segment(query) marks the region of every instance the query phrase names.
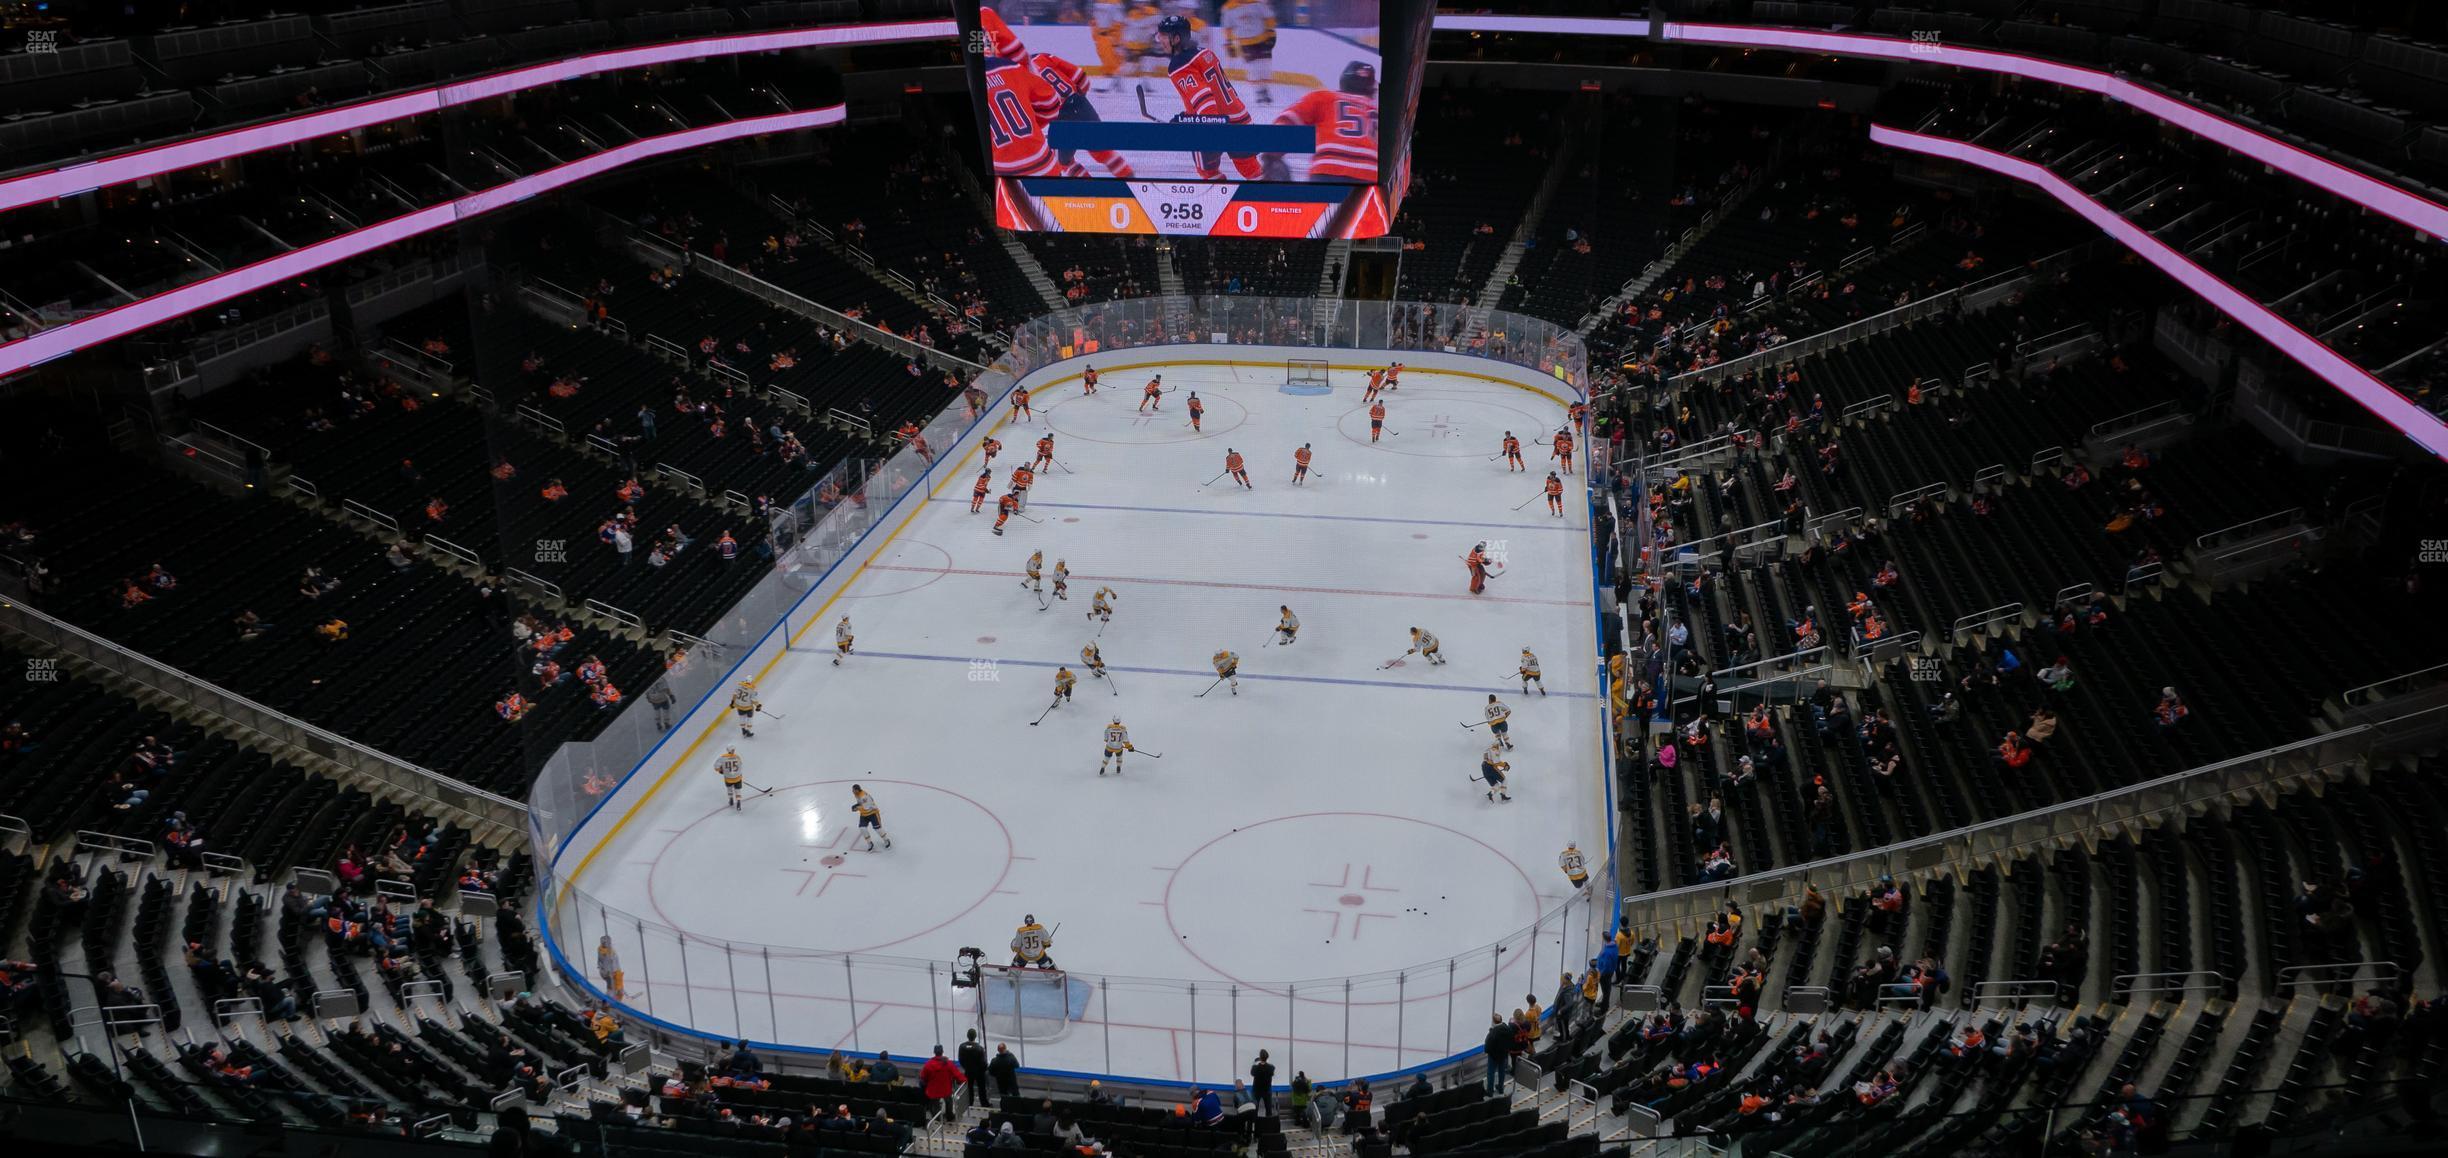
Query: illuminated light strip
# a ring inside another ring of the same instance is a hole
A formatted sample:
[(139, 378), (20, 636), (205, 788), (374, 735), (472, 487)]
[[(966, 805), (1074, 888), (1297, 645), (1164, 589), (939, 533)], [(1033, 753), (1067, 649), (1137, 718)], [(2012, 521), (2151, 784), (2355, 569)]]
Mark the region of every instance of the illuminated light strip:
[(958, 35), (955, 21), (944, 19), (791, 30), (704, 38), (594, 53), (212, 134), (0, 181), (0, 212), (393, 121), (594, 74), (711, 57), (744, 55), (789, 49), (950, 39)]
[(2448, 425), (2340, 354), (2190, 260), (2115, 211), (2095, 201), (2043, 166), (1961, 141), (1872, 124), (1869, 135), (1874, 142), (1899, 149), (1958, 161), (2037, 187), (2171, 277), (2191, 291), (2435, 455), (2448, 460)]
[[(2000, 50), (1961, 47), (1875, 35), (1668, 21), (1657, 26), (1663, 41), (1877, 58), (2011, 75), (2091, 92), (2125, 104), (2431, 236), (2448, 237), (2448, 207), (2146, 86), (2104, 72)], [(1645, 20), (1439, 14), (1432, 27), (1439, 31), (1478, 31), (1636, 38), (1650, 36), (1651, 22)]]
[(752, 118), (644, 138), (459, 198), (417, 210), (94, 315), (40, 331), (18, 341), (0, 346), (0, 377), (117, 338), (502, 207), (585, 180), (639, 161), (744, 137), (836, 125), (847, 119), (844, 105)]
[(1650, 34), (1652, 22), (1646, 19), (1622, 18), (1581, 18), (1445, 13), (1437, 13), (1433, 19), (1432, 31), (1448, 31), (1582, 35), (1616, 37), (1645, 37)]
[(2448, 236), (2448, 207), (2144, 86), (2104, 72), (2003, 51), (1964, 48), (1876, 36), (1669, 22), (1664, 27), (1665, 39), (1696, 43), (1768, 48), (1853, 56), (1865, 56), (2007, 74), (2088, 91), (2123, 103), (2324, 190), (2434, 236)]

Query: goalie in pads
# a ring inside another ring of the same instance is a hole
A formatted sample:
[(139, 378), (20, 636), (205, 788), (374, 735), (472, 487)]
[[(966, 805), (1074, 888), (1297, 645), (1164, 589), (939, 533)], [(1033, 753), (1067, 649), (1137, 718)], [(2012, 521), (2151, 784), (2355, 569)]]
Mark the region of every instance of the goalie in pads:
[(1023, 924), (1018, 927), (1010, 943), (1013, 954), (1011, 965), (1016, 968), (1029, 967), (1045, 969), (1052, 969), (1056, 967), (1050, 955), (1051, 935), (1032, 915), (1025, 915)]

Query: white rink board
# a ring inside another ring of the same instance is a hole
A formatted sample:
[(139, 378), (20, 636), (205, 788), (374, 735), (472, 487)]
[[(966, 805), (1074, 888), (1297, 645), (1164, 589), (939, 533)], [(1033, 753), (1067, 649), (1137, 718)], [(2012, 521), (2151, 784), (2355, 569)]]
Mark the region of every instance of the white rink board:
[[(1576, 474), (1558, 519), (1536, 498), (1544, 471), (1511, 474), (1491, 459), (1509, 428), (1537, 466), (1564, 410), (1530, 370), (1453, 357), (1469, 374), (1412, 368), (1388, 399), (1390, 435), (1371, 447), (1357, 368), (1378, 355), (1334, 351), (1331, 396), (1285, 395), (1283, 361), (1263, 348), (1214, 349), (1245, 364), (1155, 363), (1147, 350), (1111, 354), (1098, 396), (1082, 396), (1076, 360), (1039, 375), (1037, 423), (1002, 423), (995, 492), (1049, 428), (1062, 466), (1040, 474), (1027, 514), (998, 539), (967, 505), (976, 456), (864, 568), (758, 686), (770, 712), (749, 740), (723, 721), (704, 744), (664, 746), (685, 764), (656, 792), (652, 765), (621, 794), (645, 798), (628, 822), (590, 824), (564, 859), (610, 839), (576, 883), (585, 910), (561, 951), (590, 975), (593, 939), (609, 929), (622, 953), (633, 1011), (713, 1036), (921, 1057), (976, 1023), (977, 995), (947, 985), (954, 952), (976, 945), (998, 962), (1024, 913), (1059, 927), (1053, 957), (1097, 992), (1065, 1037), (1026, 1046), (1029, 1067), (1172, 1080), (1228, 1080), (1260, 1047), (1319, 1078), (1392, 1071), (1476, 1048), (1492, 1002), (1507, 1013), (1587, 961), (1587, 905), (1547, 921), (1534, 956), (1525, 930), (1568, 898), (1555, 857), (1569, 839), (1603, 862), (1607, 821), (1585, 500)], [(1486, 729), (1465, 730), (1493, 691), (1514, 708), (1513, 803), (1489, 803), (1473, 778)], [(1104, 584), (1120, 594), (1100, 643), (1115, 680), (1090, 679), (1078, 663), (1090, 593)], [(896, 846), (873, 854), (855, 848), (849, 784), (874, 792)], [(733, 742), (763, 794), (730, 811), (711, 764)], [(1119, 713), (1141, 750), (1121, 776), (1098, 776), (1101, 731)], [(1503, 549), (1506, 572), (1473, 597), (1459, 556), (1480, 540)], [(1378, 667), (1403, 651), (1413, 624), (1442, 636), (1450, 664)], [(1542, 657), (1551, 695), (1524, 697), (1510, 672), (1525, 644)], [(1217, 648), (1242, 655), (1241, 693), (1207, 689)], [(1076, 702), (1045, 716), (1056, 662), (1080, 672)], [(1019, 581), (1030, 551), (1045, 549), (1049, 611)], [(1255, 491), (1215, 482), (1228, 446), (1247, 457)], [(1297, 644), (1269, 646), (1278, 606), (1289, 603), (1304, 623)], [(1172, 388), (1157, 415), (1135, 414), (1143, 383), (1157, 371)], [(832, 618), (852, 617), (858, 653), (832, 665)], [(1291, 487), (1291, 450), (1307, 441), (1316, 454), (1308, 485)], [(1183, 408), (1191, 389), (1208, 405), (1204, 432), (1189, 430)], [(1070, 601), (1051, 600), (1055, 559), (1071, 564)]]

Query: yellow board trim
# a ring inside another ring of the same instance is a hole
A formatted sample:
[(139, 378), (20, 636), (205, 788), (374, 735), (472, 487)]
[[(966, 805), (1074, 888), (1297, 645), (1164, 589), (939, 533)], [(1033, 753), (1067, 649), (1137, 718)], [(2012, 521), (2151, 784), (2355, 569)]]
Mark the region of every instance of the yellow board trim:
[[(883, 554), (944, 486), (964, 476), (967, 462), (982, 448), (983, 438), (995, 436), (1010, 419), (1008, 406), (1003, 417), (997, 419), (984, 435), (917, 505), (819, 607), (750, 681), (762, 681), (806, 632), (814, 628), (832, 606), (863, 576), (869, 565)], [(561, 882), (556, 909), (589, 866), (649, 804), (727, 719), (720, 709), (715, 716), (629, 809), (625, 812)], [(1201, 366), (1271, 366), (1277, 363), (1226, 359), (1177, 359), (1123, 363), (1110, 367), (1110, 371), (1128, 371), (1152, 367)], [(1419, 372), (1478, 379), (1531, 392), (1569, 409), (1569, 403), (1541, 387), (1474, 371), (1424, 368)], [(1031, 387), (1032, 393), (1078, 381), (1082, 375), (1073, 373)], [(1381, 368), (1381, 363), (1351, 364), (1328, 363), (1330, 370), (1362, 371)], [(1602, 698), (1600, 711), (1608, 710)], [(1534, 375), (1535, 368), (1523, 368)]]

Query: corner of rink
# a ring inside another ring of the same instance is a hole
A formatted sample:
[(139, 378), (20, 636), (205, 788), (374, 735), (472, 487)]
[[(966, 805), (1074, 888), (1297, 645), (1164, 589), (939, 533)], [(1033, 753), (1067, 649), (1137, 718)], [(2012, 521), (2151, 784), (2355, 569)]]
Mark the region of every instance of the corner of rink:
[[(1607, 929), (1611, 827), (1586, 504), (1577, 472), (1548, 500), (1549, 444), (1573, 392), (1535, 370), (1468, 355), (1187, 344), (1076, 357), (1030, 374), (1028, 413), (1004, 405), (942, 455), (942, 481), (890, 511), (791, 619), (797, 647), (761, 647), (741, 664), (771, 712), (746, 736), (717, 702), (704, 704), (586, 820), (557, 859), (571, 904), (547, 915), (568, 980), (594, 989), (578, 959), (609, 935), (627, 970), (626, 1011), (676, 1031), (792, 1049), (888, 1049), (914, 1056), (991, 1012), (976, 989), (956, 984), (955, 954), (982, 946), (991, 964), (1026, 915), (1054, 930), (1053, 958), (1089, 996), (1060, 1007), (1089, 1030), (1026, 1046), (1028, 1066), (1171, 1081), (1221, 1080), (1262, 1046), (1282, 1057), (1332, 1045), (1310, 1072), (1389, 1073), (1467, 1051), (1482, 1034), (1454, 1009), (1511, 1008), (1585, 962)], [(1039, 466), (1025, 505), (1007, 518), (969, 500), (991, 437), (1001, 444), (986, 475), (991, 497), (1021, 464)], [(750, 795), (732, 808), (712, 765), (727, 744), (742, 753)], [(1397, 359), (1406, 365), (1374, 430), (1364, 375)], [(1575, 891), (1557, 864), (1568, 842), (1583, 851), (1600, 888)], [(1295, 359), (1324, 360), (1331, 386), (1288, 392)], [(1509, 710), (1508, 746), (1489, 751), (1491, 700)], [(1461, 557), (1477, 548), (1497, 565), (1476, 592)], [(1503, 800), (1482, 777), (1485, 760), (1507, 764)], [(1435, 661), (1412, 647), (1414, 626), (1441, 637)], [(872, 798), (879, 824), (862, 827), (852, 785)], [(1100, 763), (1116, 720), (1132, 746)], [(1521, 440), (1525, 469), (1503, 461), (1507, 433)], [(1539, 657), (1541, 684), (1520, 678), (1523, 650)], [(832, 626), (844, 616), (854, 642), (838, 656)]]

